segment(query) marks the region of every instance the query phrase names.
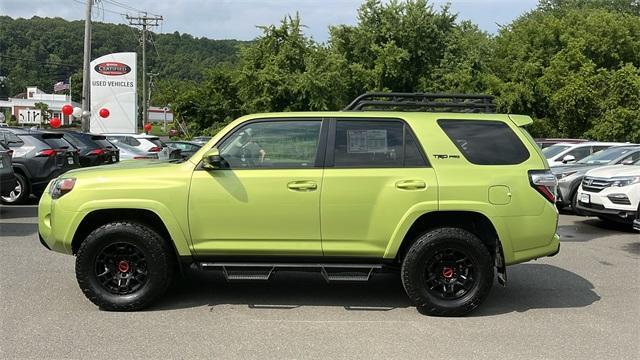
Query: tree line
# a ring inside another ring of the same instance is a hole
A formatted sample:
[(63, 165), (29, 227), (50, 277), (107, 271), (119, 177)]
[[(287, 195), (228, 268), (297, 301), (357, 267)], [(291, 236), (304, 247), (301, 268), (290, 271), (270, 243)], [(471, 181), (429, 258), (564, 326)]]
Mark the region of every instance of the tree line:
[(280, 24), (261, 27), (262, 34), (252, 42), (228, 44), (235, 49), (203, 64), (189, 64), (189, 49), (176, 48), (176, 58), (188, 59), (184, 64), (159, 57), (154, 65), (166, 69), (152, 90), (152, 104), (160, 106), (170, 105), (177, 119), (185, 121), (191, 133), (213, 133), (228, 121), (244, 114), (257, 112), (341, 109), (357, 95), (369, 91), (483, 93), (495, 95), (499, 112), (530, 114), (535, 120), (528, 130), (536, 137), (581, 137), (594, 139), (640, 142), (640, 0), (541, 0), (537, 7), (500, 28), (495, 35), (486, 33), (469, 21), (460, 21), (448, 6), (437, 8), (426, 0), (389, 1), (367, 0), (360, 6), (356, 25), (331, 25), (329, 40), (324, 44), (304, 35), (303, 19), (296, 15), (286, 16)]

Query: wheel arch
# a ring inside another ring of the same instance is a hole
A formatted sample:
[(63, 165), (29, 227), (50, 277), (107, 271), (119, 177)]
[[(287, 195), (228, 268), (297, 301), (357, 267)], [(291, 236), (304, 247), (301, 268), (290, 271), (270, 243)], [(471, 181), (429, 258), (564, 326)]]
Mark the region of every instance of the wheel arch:
[(101, 226), (108, 223), (120, 220), (132, 221), (144, 224), (156, 230), (170, 245), (173, 250), (176, 257), (176, 261), (180, 260), (181, 254), (178, 247), (175, 242), (177, 239), (160, 215), (153, 211), (148, 209), (134, 208), (114, 208), (110, 209), (99, 209), (91, 211), (85, 215), (77, 227), (74, 233), (71, 244), (72, 254), (76, 255), (81, 244), (92, 231)]
[(497, 253), (502, 254), (503, 250), (501, 241), (496, 227), (490, 219), (485, 214), (474, 211), (435, 211), (425, 213), (416, 218), (404, 235), (395, 255), (395, 260), (401, 262), (407, 251), (416, 240), (418, 235), (432, 229), (443, 227), (454, 227), (466, 230), (477, 236), (487, 248), (493, 257)]

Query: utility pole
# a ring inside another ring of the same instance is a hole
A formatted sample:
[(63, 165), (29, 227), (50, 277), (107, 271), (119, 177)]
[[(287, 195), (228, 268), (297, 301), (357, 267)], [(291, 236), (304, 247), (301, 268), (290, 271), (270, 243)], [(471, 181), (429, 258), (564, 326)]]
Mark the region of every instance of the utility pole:
[(91, 47), (91, 16), (93, 0), (86, 0), (85, 21), (84, 48), (83, 73), (82, 100), (82, 106), (83, 114), (81, 118), (81, 130), (84, 132), (90, 132), (90, 109), (91, 105), (90, 92), (90, 69)]
[(126, 17), (131, 26), (141, 26), (142, 28), (141, 38), (142, 46), (142, 61), (143, 65), (142, 74), (142, 94), (143, 112), (142, 121), (143, 125), (148, 122), (147, 115), (147, 93), (146, 74), (147, 76), (146, 67), (146, 53), (147, 31), (147, 27), (152, 26), (159, 26), (159, 21), (163, 20), (163, 16), (148, 16), (145, 11), (141, 16), (134, 17), (127, 15)]

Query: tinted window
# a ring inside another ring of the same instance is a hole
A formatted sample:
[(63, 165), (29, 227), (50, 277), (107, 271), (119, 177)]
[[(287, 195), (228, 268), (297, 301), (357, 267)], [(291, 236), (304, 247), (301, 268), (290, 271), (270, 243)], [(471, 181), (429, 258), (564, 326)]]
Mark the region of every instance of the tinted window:
[(72, 148), (71, 144), (64, 139), (63, 138), (51, 137), (43, 137), (42, 140), (53, 149), (63, 149)]
[(16, 135), (10, 132), (3, 132), (4, 136), (4, 138), (3, 142), (6, 146), (11, 147), (19, 147), (25, 144), (24, 143), (17, 135)]
[(73, 135), (67, 134), (65, 133), (63, 138), (76, 147), (80, 148), (81, 147), (85, 147), (86, 145), (82, 143), (79, 139), (76, 139)]
[(150, 141), (155, 145), (159, 147), (166, 147), (166, 144), (163, 142), (158, 138), (145, 138)]
[(321, 121), (269, 121), (248, 124), (234, 131), (219, 147), (221, 156), (225, 163), (226, 167), (235, 169), (250, 168), (310, 168), (314, 166), (319, 138)]
[(141, 143), (136, 139), (132, 137), (126, 137), (124, 140), (127, 144), (136, 147), (134, 146), (139, 146)]
[(503, 165), (518, 164), (529, 158), (529, 152), (509, 126), (500, 121), (453, 120), (438, 120), (440, 126), (451, 140), (462, 153), (466, 159), (475, 164), (484, 165)]

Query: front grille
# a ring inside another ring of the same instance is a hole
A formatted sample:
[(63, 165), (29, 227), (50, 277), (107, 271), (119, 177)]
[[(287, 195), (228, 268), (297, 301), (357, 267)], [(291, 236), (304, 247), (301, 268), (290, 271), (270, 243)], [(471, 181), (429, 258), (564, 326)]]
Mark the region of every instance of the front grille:
[(606, 179), (591, 177), (585, 177), (582, 182), (582, 186), (583, 190), (591, 192), (597, 193), (608, 187), (611, 187), (612, 181)]

